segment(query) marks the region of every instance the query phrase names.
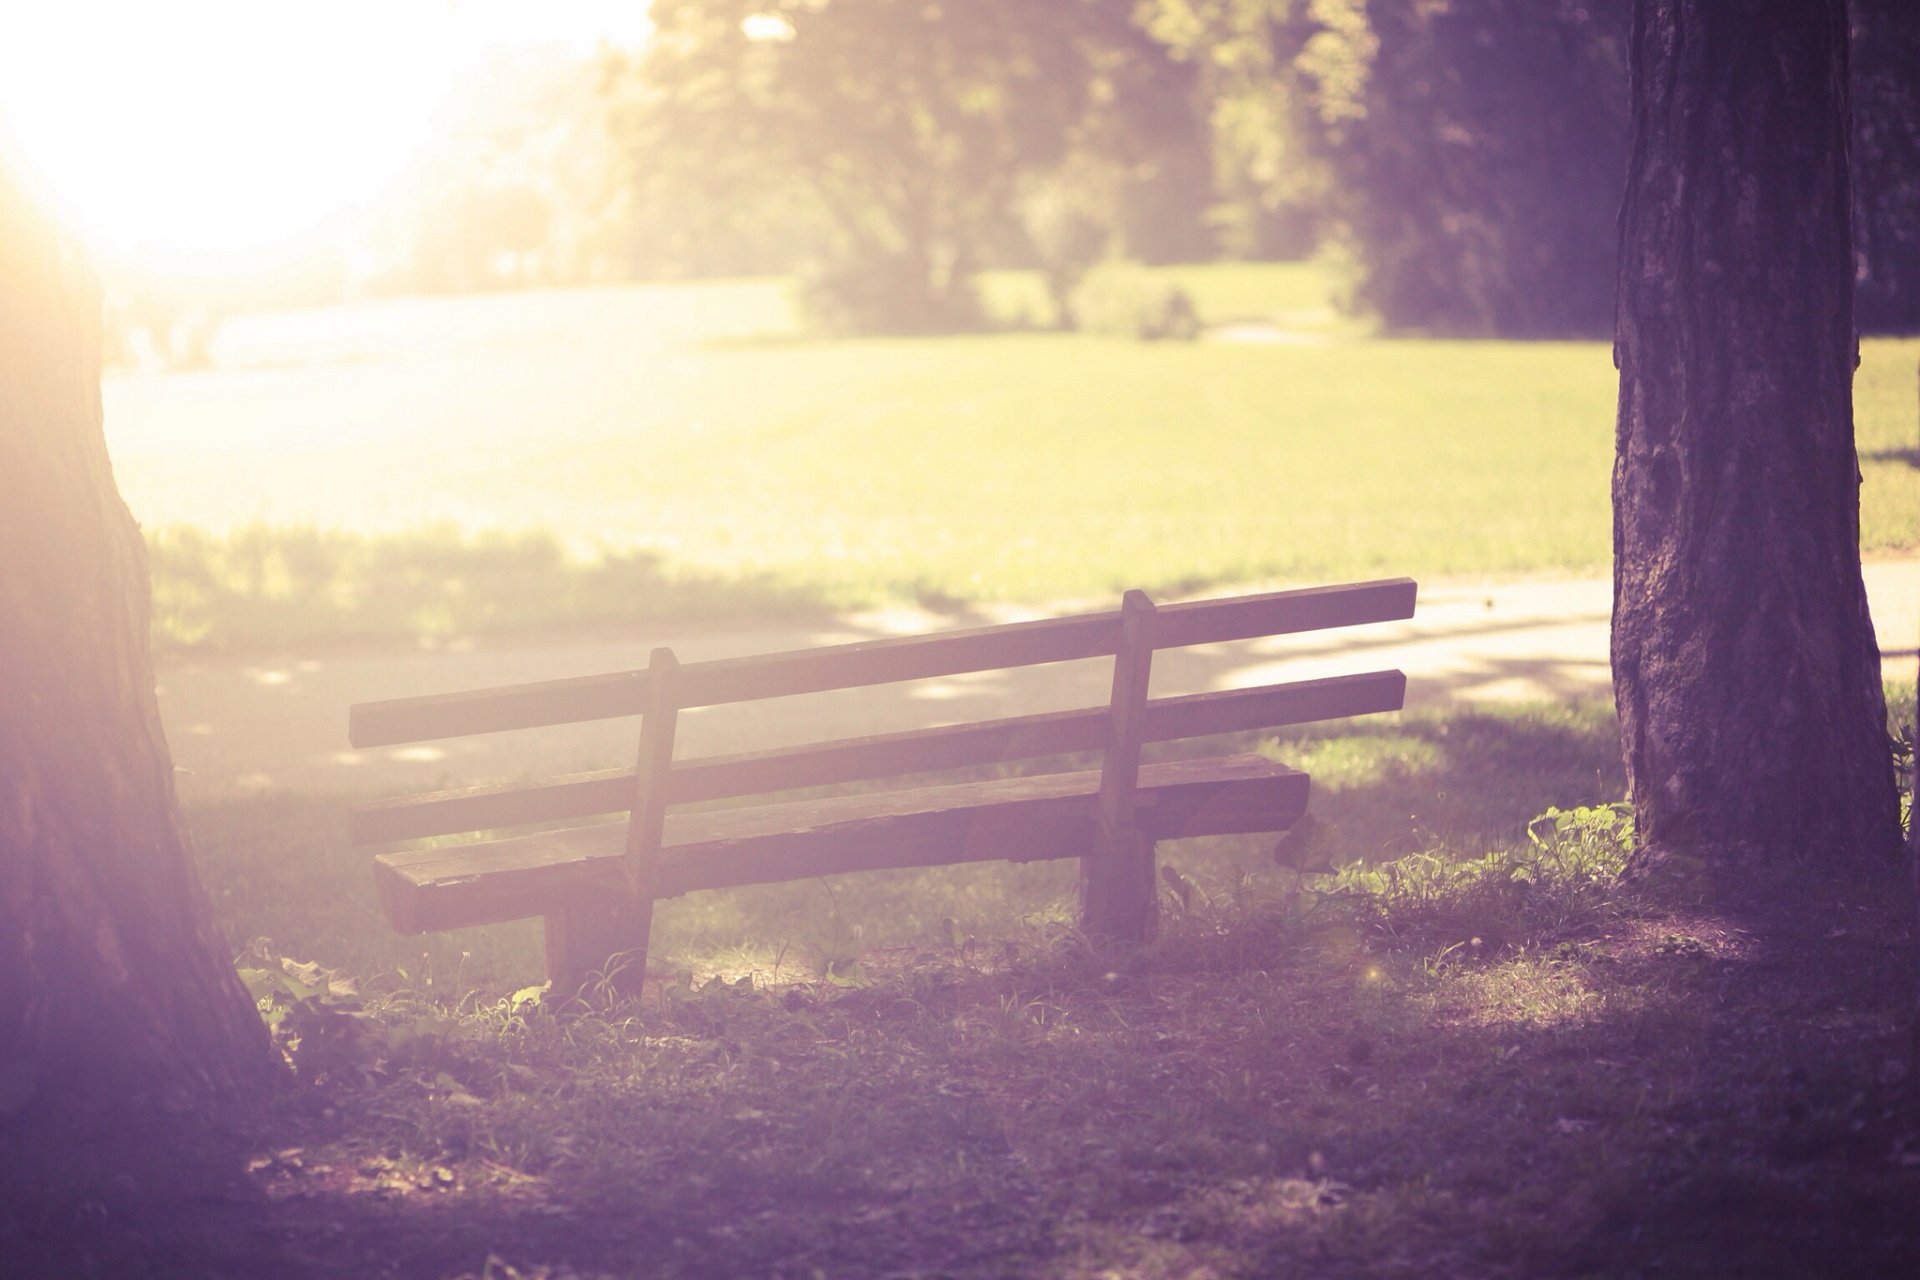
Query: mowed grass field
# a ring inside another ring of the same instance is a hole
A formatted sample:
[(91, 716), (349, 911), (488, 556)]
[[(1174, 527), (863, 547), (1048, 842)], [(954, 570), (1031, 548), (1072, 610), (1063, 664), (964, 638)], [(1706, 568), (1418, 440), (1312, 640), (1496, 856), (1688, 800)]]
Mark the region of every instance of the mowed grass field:
[[(802, 332), (779, 281), (726, 282), (382, 302), (229, 321), (206, 371), (113, 374), (105, 387), (109, 440), (123, 492), (164, 553), (155, 561), (163, 641), (214, 646), (275, 640), (274, 628), (379, 636), (417, 630), (495, 630), (909, 599), (1041, 601), (1280, 580), (1605, 571), (1610, 550), (1609, 479), (1616, 377), (1605, 343), (1505, 343), (1373, 338), (1332, 316), (1312, 267), (1280, 264), (1170, 269), (1220, 337), (1184, 344), (1028, 330), (924, 338), (826, 340)], [(1920, 340), (1868, 340), (1856, 400), (1864, 473), (1863, 546), (1870, 555), (1920, 547), (1914, 380)], [(1042, 314), (1035, 280), (1011, 275), (987, 281), (990, 301), (1007, 316)]]

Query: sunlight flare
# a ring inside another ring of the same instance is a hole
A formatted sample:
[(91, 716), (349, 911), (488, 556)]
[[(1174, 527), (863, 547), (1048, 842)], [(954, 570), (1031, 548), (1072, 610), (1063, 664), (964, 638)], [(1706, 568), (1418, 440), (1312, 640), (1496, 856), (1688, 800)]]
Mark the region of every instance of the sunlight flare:
[(501, 48), (542, 41), (590, 46), (598, 38), (638, 38), (645, 7), (586, 0), (538, 6), (420, 0), (344, 0), (322, 7), (205, 0), (156, 5), (130, 0), (32, 0), (0, 9), (0, 142), (66, 219), (105, 253), (195, 257), (258, 250), (310, 235), (368, 206), (388, 189), (435, 130), (436, 116), (459, 74)]

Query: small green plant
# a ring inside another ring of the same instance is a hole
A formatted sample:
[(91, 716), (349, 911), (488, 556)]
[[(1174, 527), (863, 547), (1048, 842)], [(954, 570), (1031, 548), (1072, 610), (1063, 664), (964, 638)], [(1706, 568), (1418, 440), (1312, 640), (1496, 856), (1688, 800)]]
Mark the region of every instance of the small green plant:
[(1632, 847), (1633, 814), (1624, 803), (1548, 809), (1527, 824), (1527, 845), (1497, 849), (1476, 858), (1455, 856), (1443, 848), (1425, 850), (1383, 863), (1345, 865), (1334, 875), (1331, 892), (1389, 937), (1409, 943), (1439, 946), (1447, 956), (1466, 943), (1474, 954), (1492, 955), (1507, 946), (1552, 946), (1613, 907), (1614, 890)]
[(1916, 829), (1915, 806), (1916, 802), (1915, 781), (1920, 775), (1915, 771), (1916, 724), (1904, 723), (1890, 734), (1891, 748), (1901, 803), (1900, 822), (1902, 831), (1912, 832)]
[(1566, 811), (1552, 806), (1528, 824), (1527, 834), (1543, 865), (1562, 878), (1614, 879), (1623, 871), (1634, 840), (1634, 819), (1631, 807), (1625, 801), (1601, 805), (1576, 807)]
[(318, 964), (273, 956), (263, 943), (256, 943), (249, 957), (256, 963), (240, 965), (238, 973), (286, 1060), (300, 1078), (310, 1082), (347, 1077), (363, 1078), (377, 1067), (377, 1035), (373, 1033), (355, 983)]

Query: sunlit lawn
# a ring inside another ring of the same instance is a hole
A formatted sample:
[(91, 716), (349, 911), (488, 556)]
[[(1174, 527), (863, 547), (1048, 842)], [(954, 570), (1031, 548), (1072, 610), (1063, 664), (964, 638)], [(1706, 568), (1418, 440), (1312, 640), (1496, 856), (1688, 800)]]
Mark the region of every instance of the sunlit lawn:
[[(1373, 340), (1332, 321), (1310, 267), (1215, 266), (1176, 271), (1210, 320), (1269, 320), (1282, 340), (1163, 344), (1035, 331), (887, 340), (817, 340), (798, 333), (778, 282), (695, 284), (380, 303), (231, 321), (206, 372), (115, 374), (106, 387), (109, 433), (121, 487), (148, 530), (307, 526), (331, 533), (404, 535), (375, 546), (307, 541), (309, 582), (279, 566), (198, 551), (186, 558), (234, 593), (360, 614), (363, 630), (405, 632), (436, 577), (434, 557), (471, 532), (508, 530), (567, 552), (576, 570), (609, 550), (637, 558), (654, 580), (688, 584), (669, 602), (620, 577), (596, 591), (560, 570), (455, 591), (520, 598), (514, 619), (449, 599), (453, 628), (548, 625), (699, 612), (708, 587), (732, 610), (807, 600), (830, 608), (903, 598), (1048, 600), (1232, 583), (1364, 576), (1603, 571), (1607, 561), (1614, 374), (1605, 344)], [(1912, 465), (1916, 341), (1868, 340), (1858, 394), (1868, 552), (1920, 546), (1920, 473)], [(163, 557), (160, 620), (199, 609), (172, 639), (219, 644), (223, 605), (171, 595)], [(386, 598), (406, 588), (367, 579), (428, 546), (411, 600)], [(1001, 308), (1020, 311), (1035, 282), (1005, 277), (988, 282)]]

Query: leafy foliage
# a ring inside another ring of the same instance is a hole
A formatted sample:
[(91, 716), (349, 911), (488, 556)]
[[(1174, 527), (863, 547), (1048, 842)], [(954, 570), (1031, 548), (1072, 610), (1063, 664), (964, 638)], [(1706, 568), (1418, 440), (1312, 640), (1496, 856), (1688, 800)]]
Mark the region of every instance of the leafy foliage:
[(1854, 126), (1852, 143), (1857, 322), (1868, 329), (1920, 329), (1920, 78), (1913, 69), (1920, 64), (1920, 6), (1898, 0), (1855, 0), (1848, 6), (1852, 27), (1851, 91)]
[[(1599, 334), (1611, 327), (1616, 229), (1628, 139), (1625, 48), (1632, 0), (1156, 0), (1150, 28), (1173, 49), (1206, 68), (1223, 205), (1241, 251), (1259, 252), (1261, 220), (1331, 238), (1350, 274), (1349, 302), (1397, 329), (1520, 336)], [(1913, 232), (1920, 181), (1920, 99), (1910, 70), (1920, 52), (1920, 10), (1905, 0), (1855, 0), (1853, 18), (1854, 171), (1861, 322), (1886, 329), (1920, 324), (1920, 241)]]
[(659, 199), (689, 191), (778, 200), (816, 228), (819, 265), (803, 297), (832, 327), (926, 330), (970, 318), (968, 288), (985, 248), (1004, 233), (1021, 176), (1059, 161), (1070, 129), (1085, 110), (1089, 72), (1076, 21), (1099, 6), (1087, 3), (1040, 7), (998, 0), (932, 6), (915, 0), (781, 0), (701, 0), (668, 7), (629, 91), (631, 144)]
[(1448, 951), (1462, 947), (1491, 956), (1515, 947), (1541, 949), (1578, 935), (1615, 907), (1615, 887), (1633, 847), (1633, 818), (1624, 803), (1569, 809), (1550, 808), (1527, 825), (1528, 846), (1501, 848), (1476, 858), (1460, 858), (1443, 849), (1423, 850), (1382, 864), (1351, 863), (1334, 873), (1329, 891), (1402, 945), (1438, 945)]

